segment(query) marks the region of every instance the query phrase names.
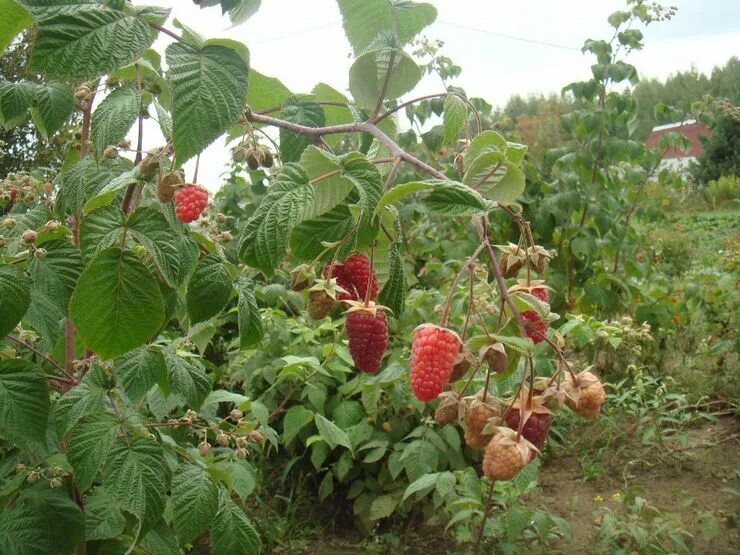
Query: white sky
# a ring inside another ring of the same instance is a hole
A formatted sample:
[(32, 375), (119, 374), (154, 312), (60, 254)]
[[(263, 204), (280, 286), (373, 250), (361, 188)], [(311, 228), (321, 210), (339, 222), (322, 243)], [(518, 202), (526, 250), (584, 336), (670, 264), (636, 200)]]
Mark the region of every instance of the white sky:
[[(464, 69), (456, 85), (463, 86), (469, 96), (479, 96), (496, 106), (504, 104), (511, 95), (558, 91), (568, 82), (589, 77), (592, 58), (579, 52), (586, 38), (608, 38), (611, 29), (606, 21), (607, 15), (626, 6), (625, 0), (522, 0), (515, 2), (500, 2), (492, 0), (428, 0), (438, 8), (438, 20), (424, 31), (425, 36), (446, 42), (442, 52)], [(309, 92), (316, 83), (323, 81), (342, 91), (347, 89), (351, 50), (343, 32), (339, 11), (334, 0), (263, 0), (259, 12), (244, 24), (233, 28), (218, 7), (201, 10), (189, 0), (143, 0), (136, 4), (154, 4), (172, 8), (172, 15), (207, 38), (228, 37), (244, 42), (250, 49), (252, 67), (263, 73), (277, 77), (294, 92)], [(740, 0), (664, 0), (679, 9), (672, 21), (652, 24), (645, 32), (645, 49), (632, 55), (630, 59), (642, 76), (663, 78), (676, 71), (688, 69), (692, 65), (707, 73), (716, 65), (724, 64), (731, 55), (740, 55)], [(200, 182), (212, 191), (217, 190), (230, 152), (219, 138), (201, 157)], [(425, 78), (412, 95), (440, 92), (441, 87), (437, 79)], [(513, 40), (487, 33), (499, 33), (573, 48), (567, 49)], [(155, 129), (148, 130), (145, 148), (151, 148), (161, 143)], [(161, 52), (168, 41), (163, 38), (154, 47)], [(186, 166), (191, 176), (193, 161)], [(171, 18), (166, 25), (174, 29)]]

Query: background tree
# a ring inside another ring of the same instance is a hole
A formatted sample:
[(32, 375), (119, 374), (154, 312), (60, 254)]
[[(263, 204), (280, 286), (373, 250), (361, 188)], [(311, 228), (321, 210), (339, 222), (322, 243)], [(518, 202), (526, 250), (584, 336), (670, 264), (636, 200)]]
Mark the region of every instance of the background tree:
[[(46, 168), (52, 171), (60, 167), (64, 159), (66, 148), (73, 138), (75, 125), (79, 118), (75, 117), (58, 132), (47, 140), (42, 137), (33, 122), (29, 120), (17, 126), (0, 126), (0, 177), (11, 173)], [(42, 77), (29, 69), (28, 63), (31, 53), (32, 43), (28, 34), (24, 34), (6, 49), (0, 57), (0, 82), (4, 81), (15, 82), (23, 80), (39, 83), (43, 82)], [(0, 122), (3, 119), (0, 113)]]

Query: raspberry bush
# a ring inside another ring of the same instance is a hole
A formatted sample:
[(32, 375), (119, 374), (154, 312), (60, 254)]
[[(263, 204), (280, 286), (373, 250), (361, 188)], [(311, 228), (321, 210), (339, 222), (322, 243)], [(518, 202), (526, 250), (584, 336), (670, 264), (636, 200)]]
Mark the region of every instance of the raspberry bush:
[[(597, 417), (606, 398), (596, 372), (570, 360), (566, 340), (550, 325), (560, 319), (549, 304), (563, 282), (550, 266), (562, 260), (560, 251), (537, 243), (523, 203), (527, 149), (485, 125), (485, 103), (452, 86), (417, 99), (411, 93), (427, 70), (412, 54), (411, 43), (437, 16), (428, 3), (337, 0), (354, 58), (349, 71), (349, 97), (321, 82), (308, 94), (299, 94), (250, 66), (248, 45), (225, 39), (206, 39), (172, 20), (170, 10), (123, 1), (9, 0), (14, 25), (0, 26), (0, 43), (6, 45), (27, 28), (35, 43), (30, 66), (48, 82), (0, 82), (0, 115), (5, 126), (32, 118), (42, 136), (49, 136), (80, 114), (79, 143), (70, 144), (60, 172), (5, 176), (0, 193), (0, 434), (2, 438), (0, 548), (3, 553), (175, 552), (208, 545), (214, 554), (258, 553), (276, 541), (254, 517), (286, 478), (305, 485), (319, 500), (350, 504), (358, 526), (370, 534), (384, 518), (402, 515), (430, 517), (444, 504), (452, 526), (478, 527), (480, 544), (494, 492), (516, 500), (536, 471), (552, 420), (568, 407), (585, 418)], [(217, 193), (210, 209), (207, 188), (217, 177), (186, 175), (182, 166), (224, 135), (235, 162), (229, 187)], [(439, 151), (448, 161), (425, 158), (416, 139), (400, 131), (400, 113), (416, 119), (427, 108), (442, 120), (422, 141), (426, 150)], [(628, 26), (658, 10), (638, 0), (613, 23), (632, 49), (641, 41)], [(251, 0), (203, 0), (203, 10), (218, 5), (235, 25), (252, 15), (259, 3)], [(162, 146), (143, 152), (144, 119), (157, 120)], [(475, 499), (486, 509), (453, 514), (456, 501)], [(618, 83), (603, 47), (590, 46)], [(421, 269), (430, 251), (442, 245), (445, 254)], [(170, 42), (162, 54), (151, 48), (158, 36)], [(614, 257), (618, 268), (626, 236), (621, 235)], [(600, 72), (589, 84), (598, 89), (607, 81)]]

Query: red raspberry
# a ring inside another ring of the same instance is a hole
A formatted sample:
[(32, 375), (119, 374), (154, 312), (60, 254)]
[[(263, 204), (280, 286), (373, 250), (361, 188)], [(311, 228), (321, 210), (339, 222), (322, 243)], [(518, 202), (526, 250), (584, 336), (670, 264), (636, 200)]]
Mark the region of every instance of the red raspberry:
[(533, 287), (530, 292), (534, 296), (544, 302), (549, 303), (549, 295), (547, 287)]
[(176, 206), (175, 210), (178, 217), (183, 223), (188, 223), (197, 219), (208, 204), (208, 194), (206, 190), (196, 185), (190, 184), (179, 188), (175, 193), (174, 197)]
[(14, 187), (11, 187), (9, 191), (10, 195), (10, 199), (11, 203), (15, 203), (17, 199), (18, 195), (18, 189)]
[(388, 342), (388, 322), (384, 311), (373, 308), (351, 308), (346, 317), (346, 330), (349, 341), (349, 350), (357, 368), (366, 373), (375, 373), (379, 367)]
[(520, 314), (525, 321), (525, 329), (528, 337), (536, 344), (537, 344), (543, 341), (548, 329), (548, 324), (542, 321), (537, 313), (533, 311), (525, 311)]
[(364, 253), (355, 253), (344, 261), (344, 274), (349, 281), (354, 285), (360, 300), (365, 300), (368, 287), (370, 283), (370, 295), (369, 300), (374, 300), (378, 292), (378, 286), (376, 274), (372, 269), (370, 260)]
[(457, 334), (447, 329), (428, 324), (419, 327), (415, 330), (412, 344), (411, 367), (410, 380), (413, 393), (420, 401), (427, 402), (437, 398), (449, 381), (458, 354), (461, 348), (461, 342)]
[[(325, 279), (336, 278), (336, 284), (343, 289), (347, 291), (347, 293), (341, 293), (337, 295), (337, 300), (341, 301), (350, 300), (360, 300), (357, 295), (352, 283), (347, 275), (343, 264), (335, 263), (332, 269), (330, 262), (326, 263), (323, 269), (323, 276)], [(330, 268), (333, 270), (330, 272)]]
[[(536, 448), (541, 450), (547, 437), (552, 420), (551, 414), (532, 412), (524, 425), (522, 431), (524, 438), (531, 442)], [(520, 409), (514, 408), (508, 412), (505, 419), (507, 426), (514, 430), (518, 430), (520, 419)], [(535, 457), (537, 453), (533, 451)]]

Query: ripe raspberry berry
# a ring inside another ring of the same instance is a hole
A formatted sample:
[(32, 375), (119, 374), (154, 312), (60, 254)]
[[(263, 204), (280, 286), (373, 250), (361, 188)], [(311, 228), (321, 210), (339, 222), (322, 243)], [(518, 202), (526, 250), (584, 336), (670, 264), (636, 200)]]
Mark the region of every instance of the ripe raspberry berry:
[[(542, 449), (546, 440), (552, 420), (552, 413), (545, 405), (545, 400), (539, 396), (533, 396), (530, 402), (528, 395), (528, 390), (525, 388), (518, 399), (514, 403), (510, 411), (506, 414), (505, 421), (507, 425), (514, 431), (518, 431), (522, 414), (524, 413), (524, 423), (522, 429), (522, 435), (538, 449)], [(536, 451), (532, 450), (532, 458), (536, 457)]]
[(420, 401), (427, 402), (437, 398), (449, 381), (458, 354), (462, 346), (462, 342), (457, 334), (448, 329), (430, 324), (425, 324), (416, 328), (413, 338), (412, 347), (410, 380), (413, 393)]
[(513, 286), (509, 290), (510, 293), (523, 292), (533, 296), (544, 302), (549, 303), (549, 291), (550, 289), (543, 280), (535, 280), (521, 279)]
[(493, 437), (493, 433), (483, 433), (489, 419), (500, 416), (500, 412), (496, 406), (478, 400), (474, 400), (467, 409), (465, 413), (463, 426), (464, 430), (464, 438), (468, 446), (474, 449), (483, 449)]
[(349, 342), (350, 353), (357, 368), (366, 373), (375, 373), (380, 366), (382, 358), (388, 343), (388, 324), (386, 315), (383, 311), (384, 307), (378, 306), (371, 302), (368, 306), (358, 302), (352, 302), (346, 317), (346, 330)]
[(190, 223), (198, 218), (208, 204), (208, 194), (206, 190), (197, 185), (189, 184), (178, 189), (175, 193), (174, 198), (176, 207), (175, 210), (178, 217), (183, 223)]
[(18, 197), (18, 189), (15, 187), (11, 187), (9, 191), (10, 199), (10, 203), (15, 203)]
[(486, 446), (483, 462), (483, 471), (486, 477), (491, 480), (510, 480), (524, 468), (531, 458), (532, 449), (526, 439), (521, 436), (517, 442), (516, 434), (513, 430), (501, 429)]
[(601, 407), (605, 401), (605, 392), (603, 386), (598, 378), (587, 369), (576, 376), (574, 381), (573, 376), (567, 375), (568, 395), (565, 400), (566, 404), (579, 415), (589, 419), (595, 418), (600, 412)]
[(544, 287), (533, 287), (531, 290), (531, 294), (539, 299), (544, 302), (549, 303), (549, 296), (548, 289)]
[(378, 289), (377, 277), (371, 266), (369, 258), (364, 253), (354, 253), (344, 261), (344, 275), (349, 282), (354, 286), (360, 300), (365, 300), (368, 288), (370, 286), (370, 295), (369, 300), (373, 300), (377, 297)]
[(536, 344), (542, 342), (547, 334), (548, 324), (542, 321), (540, 317), (536, 312), (530, 310), (520, 313), (525, 322), (525, 329), (528, 337)]
[(317, 320), (322, 319), (330, 313), (336, 301), (328, 295), (325, 291), (316, 291), (310, 291), (307, 304), (307, 311), (310, 317)]
[(345, 292), (340, 292), (336, 298), (341, 301), (352, 300), (362, 300), (357, 295), (354, 286), (346, 274), (343, 264), (337, 263), (332, 267), (330, 263), (324, 265), (322, 276), (326, 279), (335, 278), (338, 286), (345, 290)]

